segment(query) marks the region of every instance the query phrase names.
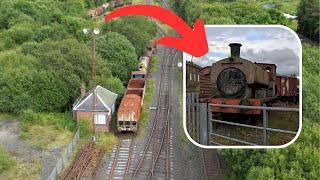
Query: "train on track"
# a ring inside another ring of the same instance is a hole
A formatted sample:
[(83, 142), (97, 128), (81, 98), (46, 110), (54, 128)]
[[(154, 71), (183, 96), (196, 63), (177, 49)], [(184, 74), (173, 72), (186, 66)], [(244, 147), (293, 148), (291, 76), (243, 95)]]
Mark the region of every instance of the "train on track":
[(138, 71), (133, 71), (131, 74), (131, 78), (128, 83), (127, 88), (119, 106), (117, 117), (117, 126), (119, 132), (127, 131), (136, 132), (138, 129), (139, 121), (141, 113), (141, 109), (144, 101), (144, 97), (146, 89), (147, 83), (147, 78), (151, 65), (153, 54), (155, 47), (151, 45), (149, 45), (146, 52), (145, 56), (139, 57), (139, 67)]
[[(231, 56), (227, 58), (218, 61), (209, 66), (203, 68), (198, 71), (200, 76), (198, 79), (200, 88), (200, 93), (199, 97), (201, 101), (213, 104), (237, 105), (258, 106), (265, 104), (271, 107), (275, 101), (288, 101), (297, 103), (299, 98), (298, 89), (298, 79), (295, 77), (277, 76), (276, 64), (258, 63), (252, 62), (249, 60), (240, 57), (240, 48), (242, 45), (238, 43), (229, 44), (231, 51)], [(232, 107), (228, 108), (218, 107), (214, 107), (212, 111), (219, 114), (236, 114), (257, 115), (261, 115), (261, 110), (246, 110)]]
[(110, 7), (112, 8), (116, 8), (124, 6), (126, 4), (128, 5), (132, 3), (132, 2), (125, 3), (123, 0), (112, 0), (114, 1), (110, 1), (105, 3), (98, 7), (90, 9), (88, 12), (88, 17), (89, 15), (90, 19), (94, 19), (94, 18), (102, 15), (108, 10), (106, 9)]

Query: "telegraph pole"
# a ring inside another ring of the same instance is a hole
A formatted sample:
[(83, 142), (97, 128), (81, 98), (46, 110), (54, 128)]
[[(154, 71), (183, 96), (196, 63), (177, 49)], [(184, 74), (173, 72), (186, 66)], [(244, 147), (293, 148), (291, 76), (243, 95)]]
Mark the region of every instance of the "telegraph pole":
[[(94, 132), (95, 123), (94, 122), (96, 113), (97, 103), (97, 98), (96, 81), (96, 36), (99, 35), (100, 31), (98, 28), (94, 28), (92, 32), (90, 29), (84, 28), (83, 30), (84, 34), (89, 35), (91, 36), (92, 40), (92, 55), (91, 59), (92, 77), (93, 95), (92, 106), (92, 115), (93, 113), (92, 120), (92, 131)], [(95, 138), (93, 135), (93, 140), (95, 140)]]

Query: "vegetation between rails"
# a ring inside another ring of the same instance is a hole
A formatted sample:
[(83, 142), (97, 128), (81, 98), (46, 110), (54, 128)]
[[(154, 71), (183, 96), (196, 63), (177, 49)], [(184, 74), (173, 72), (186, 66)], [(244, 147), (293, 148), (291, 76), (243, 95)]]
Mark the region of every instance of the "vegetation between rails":
[(147, 87), (145, 95), (143, 104), (140, 118), (139, 127), (145, 127), (147, 125), (149, 118), (150, 113), (150, 109), (149, 109), (152, 104), (153, 96), (154, 98), (155, 84), (155, 80), (150, 78), (147, 82)]

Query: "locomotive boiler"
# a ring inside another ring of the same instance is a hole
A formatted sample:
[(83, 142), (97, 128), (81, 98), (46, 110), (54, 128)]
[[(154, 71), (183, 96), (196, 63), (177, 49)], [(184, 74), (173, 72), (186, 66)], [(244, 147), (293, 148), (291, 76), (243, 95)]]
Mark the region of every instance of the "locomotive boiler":
[[(264, 103), (276, 98), (276, 67), (274, 64), (254, 63), (244, 58), (240, 57), (240, 49), (242, 45), (238, 43), (229, 44), (231, 52), (230, 57), (223, 59), (212, 64), (210, 76), (211, 83), (215, 84), (216, 87), (213, 98), (209, 100), (212, 104), (243, 105), (260, 106)], [(227, 113), (259, 114), (261, 114), (260, 110), (242, 110), (235, 108), (225, 108), (215, 107), (212, 112)]]

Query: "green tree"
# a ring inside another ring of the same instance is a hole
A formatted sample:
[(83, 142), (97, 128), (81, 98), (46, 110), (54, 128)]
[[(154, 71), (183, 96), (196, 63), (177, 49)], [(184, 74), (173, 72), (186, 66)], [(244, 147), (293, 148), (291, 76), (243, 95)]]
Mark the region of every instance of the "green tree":
[(113, 76), (117, 77), (123, 81), (123, 82), (127, 82), (130, 77), (130, 73), (138, 68), (138, 60), (133, 45), (127, 40), (125, 36), (122, 35), (115, 32), (108, 32), (108, 33), (102, 36), (101, 36), (97, 39), (98, 51), (99, 53), (106, 62), (113, 75)]
[(137, 55), (139, 56), (144, 55), (145, 51), (146, 53), (146, 48), (152, 38), (155, 37), (156, 33), (157, 32), (155, 23), (151, 21), (144, 17), (126, 17), (113, 21), (112, 21), (104, 25), (103, 28), (106, 31), (111, 31), (116, 32), (123, 35), (124, 36), (129, 40), (134, 47)]
[(319, 43), (320, 38), (319, 40), (320, 18), (320, 4), (318, 0), (301, 0), (300, 4), (299, 4), (297, 16), (298, 16), (298, 32), (302, 34), (306, 37), (318, 43)]

